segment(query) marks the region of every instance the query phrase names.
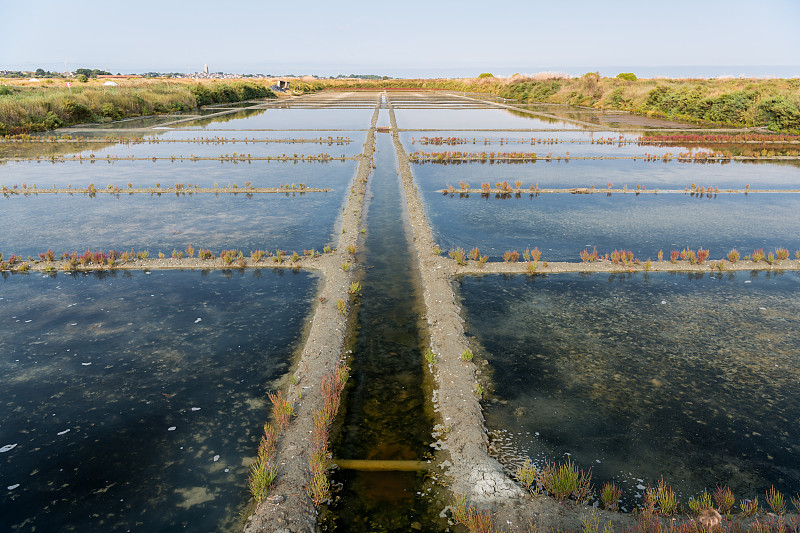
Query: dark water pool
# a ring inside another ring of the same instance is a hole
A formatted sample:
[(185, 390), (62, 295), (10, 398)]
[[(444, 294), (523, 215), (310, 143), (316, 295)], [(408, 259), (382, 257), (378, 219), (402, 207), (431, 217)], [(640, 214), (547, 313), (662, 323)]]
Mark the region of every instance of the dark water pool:
[(661, 475), (680, 495), (683, 502), (718, 483), (729, 485), (738, 498), (753, 498), (773, 485), (787, 495), (800, 490), (800, 427), (796, 424), (800, 413), (800, 277), (795, 271), (777, 275), (756, 272), (718, 275), (588, 275), (462, 277), (455, 283), (464, 305), (467, 328), (489, 365), (495, 390), (485, 403), (487, 424), (494, 433), (496, 453), (511, 471), (528, 456), (541, 466), (545, 457), (562, 461), (569, 455), (584, 469), (592, 468), (596, 488), (611, 479), (622, 485), (628, 511), (648, 484), (655, 485)]
[(266, 392), (285, 371), (300, 337), (317, 281), (309, 274), (271, 271), (215, 272), (186, 271), (92, 275), (5, 275), (0, 282), (0, 367), (3, 377), (0, 386), (0, 528), (4, 531), (241, 531), (241, 516), (249, 497), (246, 487), (249, 459), (255, 455), (261, 428), (267, 416)]

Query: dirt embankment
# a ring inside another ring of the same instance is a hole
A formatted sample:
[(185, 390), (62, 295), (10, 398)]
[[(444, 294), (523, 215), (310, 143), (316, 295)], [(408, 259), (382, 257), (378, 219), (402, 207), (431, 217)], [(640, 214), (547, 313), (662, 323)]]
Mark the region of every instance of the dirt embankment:
[(357, 245), (367, 178), (370, 174), (374, 140), (374, 130), (378, 114), (378, 102), (364, 146), (363, 154), (343, 216), (342, 231), (336, 253), (324, 256), (315, 264), (323, 277), (311, 328), (294, 373), (298, 384), (288, 386), (288, 399), (294, 402), (296, 415), (278, 444), (277, 458), (278, 472), (275, 483), (266, 499), (248, 519), (244, 529), (245, 533), (282, 532), (316, 532), (317, 512), (312, 501), (306, 493), (310, 478), (309, 457), (313, 448), (311, 437), (314, 428), (313, 413), (322, 408), (323, 400), (319, 388), (323, 378), (332, 371), (342, 358), (347, 328), (347, 318), (338, 311), (336, 303), (339, 298), (349, 302), (349, 287), (354, 275), (353, 268), (346, 273), (339, 266), (352, 257), (345, 249), (350, 245)]

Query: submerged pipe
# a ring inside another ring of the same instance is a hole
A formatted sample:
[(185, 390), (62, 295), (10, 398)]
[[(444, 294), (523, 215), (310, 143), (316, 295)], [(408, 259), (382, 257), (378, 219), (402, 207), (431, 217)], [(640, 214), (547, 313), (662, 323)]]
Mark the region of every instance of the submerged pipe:
[(339, 468), (343, 469), (365, 471), (424, 471), (429, 469), (430, 464), (424, 461), (404, 460), (354, 460), (338, 459), (333, 461)]

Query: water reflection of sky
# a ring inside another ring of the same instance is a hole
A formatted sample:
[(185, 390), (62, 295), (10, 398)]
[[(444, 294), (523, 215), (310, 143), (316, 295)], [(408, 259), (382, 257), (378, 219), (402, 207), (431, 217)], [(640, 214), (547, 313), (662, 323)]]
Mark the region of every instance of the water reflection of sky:
[(196, 249), (209, 247), (216, 255), (223, 249), (239, 249), (245, 253), (259, 249), (298, 251), (314, 248), (318, 250), (333, 242), (340, 212), (347, 190), (343, 187), (331, 192), (287, 195), (281, 194), (260, 194), (248, 199), (245, 194), (202, 194), (178, 197), (167, 194), (161, 197), (145, 195), (98, 195), (95, 199), (84, 195), (41, 195), (29, 198), (17, 196), (0, 200), (3, 215), (0, 219), (0, 252), (7, 256), (12, 254), (36, 257), (50, 247), (58, 254), (65, 252), (82, 252), (88, 249), (148, 250), (153, 258), (160, 250), (170, 257), (172, 249), (183, 250), (190, 244)]
[(262, 271), (200, 273), (196, 271), (83, 275), (12, 275), (0, 280), (0, 368), (2, 372), (0, 428), (0, 478), (4, 493), (0, 503), (4, 530), (91, 531), (133, 530), (145, 524), (148, 531), (178, 530), (209, 531), (241, 529), (240, 516), (249, 499), (246, 488), (247, 460), (255, 455), (260, 431), (269, 411), (265, 393), (287, 369), (313, 294), (316, 279), (307, 273)]
[(481, 183), (488, 182), (493, 186), (497, 181), (507, 181), (513, 185), (517, 180), (521, 181), (523, 189), (538, 184), (540, 188), (554, 188), (593, 187), (606, 190), (610, 181), (616, 189), (636, 189), (637, 185), (651, 189), (690, 189), (693, 183), (697, 186), (742, 189), (747, 185), (754, 189), (800, 189), (800, 165), (789, 163), (762, 163), (734, 162), (722, 165), (709, 163), (652, 162), (625, 160), (575, 160), (567, 162), (543, 161), (522, 164), (506, 163), (482, 163), (446, 164), (426, 163), (413, 165), (412, 170), (421, 187), (443, 189), (445, 184), (457, 186), (461, 180), (470, 183), (472, 189), (480, 188)]
[[(129, 182), (135, 187), (169, 187), (177, 183), (188, 183), (202, 187), (225, 186), (232, 183), (242, 187), (249, 181), (253, 187), (275, 187), (288, 183), (303, 183), (311, 187), (341, 187), (354, 177), (357, 162), (351, 161), (309, 162), (287, 161), (252, 161), (232, 162), (210, 161), (162, 161), (146, 161), (83, 162), (71, 161), (53, 163), (45, 161), (10, 162), (0, 166), (0, 184), (10, 188), (14, 185), (21, 187), (23, 183), (40, 188), (51, 188), (55, 183), (59, 188), (74, 187), (85, 187), (92, 183), (98, 188), (103, 188), (110, 184), (125, 189)], [(183, 154), (190, 157), (192, 148), (187, 146)]]
[(559, 120), (554, 120), (504, 109), (396, 109), (395, 114), (398, 128), (404, 129), (429, 128), (442, 130), (455, 129), (501, 129), (505, 128), (520, 129), (578, 129), (582, 128), (573, 123)]
[(519, 198), (499, 199), (494, 196), (483, 198), (477, 192), (464, 199), (427, 190), (422, 196), (437, 244), (444, 250), (460, 247), (467, 251), (476, 246), (493, 260), (499, 260), (505, 251), (537, 247), (543, 252), (542, 259), (554, 261), (579, 261), (580, 250), (596, 246), (599, 253), (609, 253), (616, 249), (632, 250), (640, 260), (655, 259), (660, 249), (668, 259), (670, 250), (684, 247), (709, 249), (711, 259), (721, 259), (734, 246), (745, 256), (758, 247), (768, 251), (780, 246), (789, 248), (792, 254), (800, 245), (800, 194), (723, 195), (710, 199), (678, 194), (615, 194), (610, 197), (600, 194), (587, 195), (547, 194), (532, 198), (526, 193)]
[(530, 455), (541, 466), (544, 458), (564, 460), (568, 454), (584, 469), (592, 468), (595, 487), (612, 478), (624, 487), (629, 508), (647, 484), (655, 485), (661, 475), (680, 495), (682, 502), (717, 483), (729, 485), (738, 498), (753, 498), (773, 485), (786, 494), (795, 494), (800, 486), (798, 418), (800, 414), (798, 347), (800, 343), (800, 277), (795, 273), (753, 273), (720, 274), (556, 275), (543, 278), (486, 276), (462, 278), (457, 284), (464, 303), (468, 332), (475, 336), (490, 364), (496, 397), (508, 403), (486, 403), (487, 425), (496, 432), (498, 455), (513, 464)]
[(301, 129), (368, 129), (374, 110), (369, 108), (347, 109), (304, 109), (300, 108), (286, 109), (267, 109), (254, 110), (248, 109), (220, 117), (215, 117), (182, 123), (177, 127), (189, 129), (220, 130), (230, 129), (239, 130), (278, 129), (282, 130)]

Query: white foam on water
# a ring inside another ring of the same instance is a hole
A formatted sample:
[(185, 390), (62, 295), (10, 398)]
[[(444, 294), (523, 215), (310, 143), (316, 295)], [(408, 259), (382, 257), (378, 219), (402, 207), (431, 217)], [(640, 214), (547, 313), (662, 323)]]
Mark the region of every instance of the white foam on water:
[(13, 490), (19, 487), (21, 485), (19, 484), (12, 484), (14, 485), (7, 486), (7, 490)]
[(91, 362), (85, 362), (80, 364), (83, 366), (88, 366), (92, 364)]
[(16, 442), (15, 444), (10, 444), (0, 447), (0, 453), (5, 453), (12, 450), (13, 449), (17, 446)]
[(194, 323), (198, 323), (202, 321), (202, 320), (203, 319), (198, 317), (194, 322)]
[(69, 428), (56, 434), (60, 436), (63, 435), (71, 431), (71, 429)]
[(202, 409), (199, 407), (193, 407), (192, 406), (191, 411), (198, 411)]
[(169, 431), (174, 431), (176, 430), (176, 426), (172, 426), (167, 429)]
[(213, 461), (216, 462), (219, 460), (220, 456), (221, 455), (216, 455), (213, 457)]

